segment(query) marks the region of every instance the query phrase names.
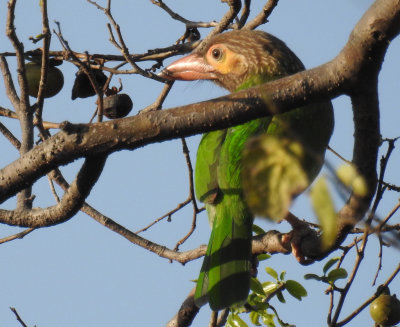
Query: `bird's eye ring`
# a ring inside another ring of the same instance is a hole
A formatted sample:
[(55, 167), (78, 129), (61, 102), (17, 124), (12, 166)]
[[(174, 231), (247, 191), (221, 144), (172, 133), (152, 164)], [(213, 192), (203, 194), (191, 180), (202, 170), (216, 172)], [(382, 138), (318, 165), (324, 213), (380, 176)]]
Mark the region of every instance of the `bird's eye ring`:
[(218, 60), (220, 60), (222, 57), (222, 50), (219, 48), (214, 48), (213, 50), (212, 48), (211, 54), (213, 58), (213, 59)]

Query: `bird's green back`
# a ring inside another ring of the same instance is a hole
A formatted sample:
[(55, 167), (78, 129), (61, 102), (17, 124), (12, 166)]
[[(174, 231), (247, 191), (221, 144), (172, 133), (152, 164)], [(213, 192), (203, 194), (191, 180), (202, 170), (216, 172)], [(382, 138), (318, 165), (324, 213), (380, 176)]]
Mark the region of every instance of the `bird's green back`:
[[(195, 296), (196, 302), (199, 306), (208, 301), (213, 310), (219, 310), (235, 303), (239, 303), (247, 298), (250, 285), (251, 257), (251, 243), (253, 216), (247, 207), (243, 197), (241, 185), (242, 155), (246, 143), (250, 138), (263, 133), (280, 137), (288, 137), (296, 139), (307, 145), (308, 149), (306, 157), (308, 164), (307, 172), (311, 181), (318, 174), (323, 160), (323, 155), (333, 127), (333, 115), (330, 101), (296, 109), (287, 113), (271, 117), (257, 119), (250, 122), (223, 130), (215, 131), (204, 134), (198, 149), (195, 173), (195, 189), (197, 198), (201, 201), (205, 202), (212, 230), (207, 251), (197, 285)], [(244, 83), (239, 89), (250, 87), (272, 79), (271, 77), (258, 77)]]

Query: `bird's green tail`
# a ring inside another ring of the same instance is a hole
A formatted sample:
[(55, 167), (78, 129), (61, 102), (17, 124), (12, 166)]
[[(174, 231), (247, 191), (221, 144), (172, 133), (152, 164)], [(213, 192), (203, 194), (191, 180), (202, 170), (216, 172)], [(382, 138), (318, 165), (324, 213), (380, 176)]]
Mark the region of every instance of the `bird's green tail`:
[(213, 226), (206, 254), (197, 283), (195, 295), (195, 304), (200, 307), (208, 301), (212, 310), (217, 311), (231, 306), (246, 300), (249, 292), (250, 284), (251, 254), (251, 239), (252, 217), (243, 201), (239, 195), (231, 194), (224, 194), (222, 201), (215, 205), (207, 205), (207, 210), (210, 216), (214, 216)]

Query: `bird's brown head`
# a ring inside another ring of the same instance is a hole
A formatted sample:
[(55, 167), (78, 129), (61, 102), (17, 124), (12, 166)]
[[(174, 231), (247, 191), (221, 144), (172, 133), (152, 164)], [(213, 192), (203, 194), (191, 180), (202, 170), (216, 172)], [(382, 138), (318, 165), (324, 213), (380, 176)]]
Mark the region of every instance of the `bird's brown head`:
[(236, 30), (217, 35), (211, 39), (205, 48), (200, 51), (196, 51), (174, 62), (166, 67), (159, 75), (160, 76), (170, 80), (201, 80), (199, 79), (211, 80), (232, 92), (241, 89), (253, 86), (273, 79), (292, 74), (304, 69), (303, 65), (293, 52), (280, 40), (269, 34), (261, 31), (245, 30)]

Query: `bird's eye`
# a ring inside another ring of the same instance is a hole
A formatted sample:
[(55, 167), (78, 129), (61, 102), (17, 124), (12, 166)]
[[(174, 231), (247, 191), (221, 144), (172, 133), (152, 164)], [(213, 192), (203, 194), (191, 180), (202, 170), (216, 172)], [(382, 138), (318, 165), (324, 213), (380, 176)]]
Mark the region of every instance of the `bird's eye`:
[(222, 50), (219, 48), (214, 48), (211, 52), (211, 54), (213, 58), (214, 59), (216, 60), (220, 60), (222, 57)]

